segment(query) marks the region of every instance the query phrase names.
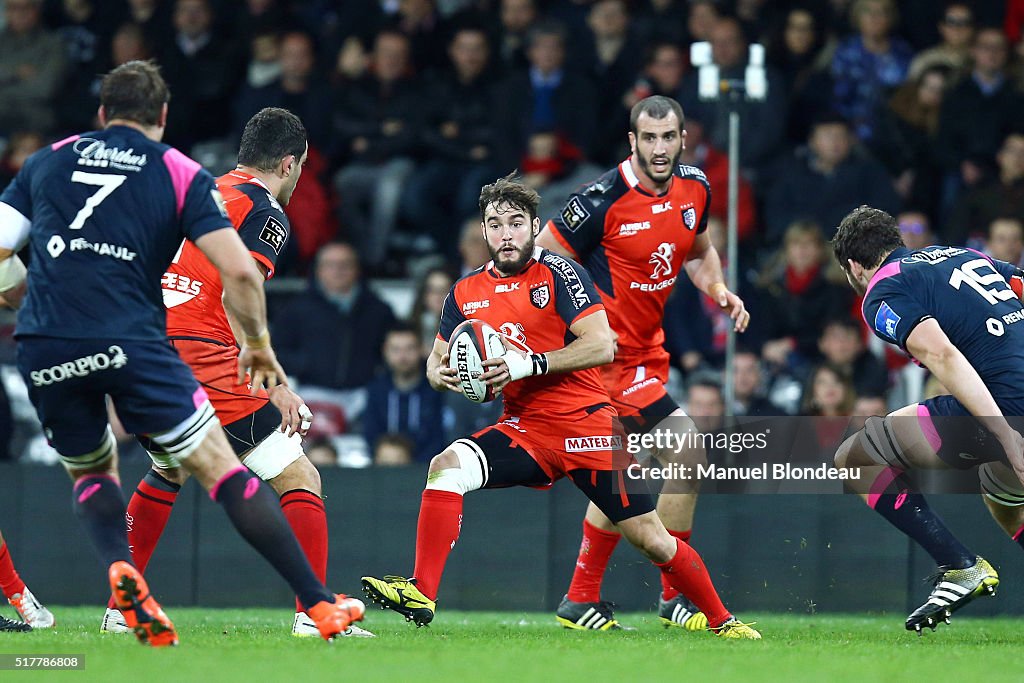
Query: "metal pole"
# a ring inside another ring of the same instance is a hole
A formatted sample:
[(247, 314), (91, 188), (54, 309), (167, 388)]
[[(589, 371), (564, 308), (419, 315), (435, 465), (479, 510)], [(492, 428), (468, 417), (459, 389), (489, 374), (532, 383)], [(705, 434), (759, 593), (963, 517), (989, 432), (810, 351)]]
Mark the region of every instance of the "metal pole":
[[(740, 115), (735, 109), (729, 112), (729, 165), (728, 198), (726, 283), (731, 292), (737, 292), (738, 283), (738, 201), (739, 179), (739, 133)], [(726, 414), (731, 417), (734, 413), (735, 394), (733, 364), (736, 342), (736, 334), (730, 325), (727, 337), (724, 384), (724, 391)]]

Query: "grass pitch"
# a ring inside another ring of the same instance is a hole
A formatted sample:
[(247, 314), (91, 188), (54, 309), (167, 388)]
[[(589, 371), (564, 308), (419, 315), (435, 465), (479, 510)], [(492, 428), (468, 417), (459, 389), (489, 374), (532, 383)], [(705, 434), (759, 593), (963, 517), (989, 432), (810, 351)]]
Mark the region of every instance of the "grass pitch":
[(0, 653), (85, 655), (85, 671), (0, 673), (2, 680), (146, 681), (204, 681), (262, 683), (277, 681), (396, 681), (559, 681), (633, 681), (708, 680), (740, 683), (818, 681), (884, 681), (963, 680), (990, 683), (1024, 680), (1020, 659), (1024, 638), (1020, 619), (958, 619), (920, 637), (903, 629), (903, 616), (799, 616), (772, 614), (743, 614), (759, 623), (763, 641), (724, 641), (707, 634), (663, 629), (654, 614), (624, 614), (620, 619), (636, 631), (604, 633), (566, 631), (557, 626), (551, 613), (440, 612), (433, 627), (417, 629), (395, 614), (372, 609), (363, 625), (379, 634), (375, 639), (346, 639), (329, 645), (320, 640), (290, 637), (291, 614), (285, 610), (168, 608), (182, 638), (179, 648), (154, 650), (138, 645), (132, 635), (101, 635), (98, 630), (103, 607), (52, 608), (58, 619), (58, 629), (24, 634), (0, 633)]

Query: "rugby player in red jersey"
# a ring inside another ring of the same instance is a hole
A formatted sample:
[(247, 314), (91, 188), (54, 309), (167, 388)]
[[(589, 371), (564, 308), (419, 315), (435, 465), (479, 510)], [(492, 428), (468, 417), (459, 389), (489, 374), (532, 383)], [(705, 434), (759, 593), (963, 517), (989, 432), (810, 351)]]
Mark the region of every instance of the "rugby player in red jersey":
[[(571, 197), (560, 215), (547, 223), (537, 242), (540, 246), (580, 261), (592, 277), (606, 307), (609, 323), (617, 338), (615, 360), (602, 368), (603, 381), (628, 433), (641, 434), (660, 427), (680, 431), (695, 429), (692, 422), (666, 392), (670, 355), (662, 348), (664, 306), (683, 268), (695, 286), (719, 304), (734, 319), (736, 332), (745, 330), (750, 320), (742, 300), (724, 285), (720, 257), (705, 233), (712, 191), (701, 169), (678, 164), (686, 136), (682, 109), (674, 99), (654, 95), (638, 102), (631, 111), (629, 138), (632, 156)], [(620, 529), (592, 502), (583, 523), (583, 539), (571, 585), (556, 614), (559, 622), (570, 629), (594, 628), (590, 615), (597, 611), (604, 617), (601, 629), (617, 627), (610, 603), (600, 601), (601, 582), (610, 557), (620, 537)], [(658, 500), (657, 514), (673, 536), (689, 543), (697, 494), (692, 482), (667, 481)], [(692, 630), (704, 629), (708, 620), (663, 577), (659, 609), (662, 624)], [(702, 463), (705, 456), (700, 448), (654, 454), (666, 462)]]
[[(690, 546), (669, 534), (654, 511), (653, 500), (645, 486), (624, 476), (630, 459), (622, 447), (617, 415), (602, 384), (600, 367), (612, 359), (614, 341), (600, 297), (585, 269), (572, 260), (535, 245), (540, 228), (537, 193), (508, 176), (484, 187), (480, 195), (481, 227), (492, 261), (456, 282), (445, 301), (439, 332), (427, 364), (427, 377), (434, 389), (461, 391), (455, 372), (448, 365), (447, 343), (454, 329), (466, 319), (480, 319), (513, 340), (515, 348), (484, 362), (489, 369), (480, 378), (504, 394), (504, 412), (498, 423), (457, 441), (431, 460), (419, 515), (413, 577), (362, 577), (368, 597), (422, 626), (433, 620), (444, 565), (460, 534), (464, 495), (473, 490), (519, 485), (545, 487), (567, 476), (663, 574), (666, 582), (692, 599), (707, 616), (711, 630), (724, 637), (759, 639), (757, 631), (735, 619), (721, 603), (699, 555)], [(597, 629), (605, 618), (595, 611), (590, 618)]]
[[(249, 386), (237, 384), (239, 351), (233, 326), (222, 303), (222, 286), (216, 269), (193, 243), (185, 240), (162, 279), (168, 338), (207, 392), (231, 444), (244, 465), (269, 484), (279, 496), (283, 513), (317, 576), (325, 581), (328, 553), (327, 523), (318, 471), (304, 455), (300, 438), (311, 425), (312, 415), (299, 397), (284, 385), (252, 393)], [(281, 206), (289, 204), (307, 156), (306, 130), (298, 117), (283, 108), (265, 108), (250, 119), (241, 137), (238, 167), (215, 181), (229, 217), (266, 280), (273, 276), (277, 260), (289, 236), (289, 222)], [(139, 484), (127, 507), (128, 538), (136, 566), (144, 572), (166, 525), (179, 490), (188, 477), (188, 472), (149, 448), (154, 465)], [(319, 632), (298, 601), (291, 633), (298, 636), (314, 636)], [(122, 615), (110, 602), (100, 631), (119, 632), (127, 630)], [(342, 635), (373, 636), (370, 632), (352, 625)]]

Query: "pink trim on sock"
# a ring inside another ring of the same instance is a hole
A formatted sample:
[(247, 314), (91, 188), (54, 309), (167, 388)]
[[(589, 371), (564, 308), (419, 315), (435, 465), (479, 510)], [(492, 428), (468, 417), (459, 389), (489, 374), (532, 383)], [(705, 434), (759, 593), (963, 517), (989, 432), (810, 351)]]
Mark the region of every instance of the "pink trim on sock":
[(902, 474), (902, 470), (892, 467), (886, 467), (878, 476), (872, 484), (870, 488), (867, 500), (867, 504), (870, 508), (875, 509), (879, 499), (885, 491), (898, 476)]
[(243, 466), (238, 466), (225, 474), (210, 488), (209, 495), (214, 502), (217, 502), (219, 490), (222, 484), (235, 475), (240, 472), (245, 472), (246, 468)]
[(1020, 529), (1018, 529), (1016, 533), (1012, 536), (1012, 540), (1017, 541), (1019, 541), (1021, 537), (1024, 532), (1024, 525), (1022, 525)]
[(927, 406), (923, 404), (918, 404), (917, 409), (917, 413), (920, 427), (933, 451), (938, 452), (942, 444), (942, 439), (938, 434), (929, 410)]
[(205, 402), (209, 400), (209, 396), (203, 387), (199, 386), (193, 394), (192, 398), (194, 405), (194, 407), (198, 410)]
[(259, 478), (253, 477), (246, 484), (244, 492), (244, 499), (249, 499), (255, 495), (259, 488), (260, 482)]
[(102, 483), (94, 483), (86, 488), (78, 497), (78, 503), (81, 504), (85, 502), (89, 498), (93, 495), (102, 487)]
[[(73, 487), (73, 493), (78, 496), (78, 502), (82, 503), (94, 494), (101, 486), (101, 482), (97, 481), (105, 479), (111, 481), (117, 486), (118, 482), (113, 476), (106, 474), (90, 474), (77, 479)], [(88, 481), (95, 481), (94, 485), (85, 486)]]
[(76, 134), (51, 144), (51, 148), (54, 152), (67, 144), (71, 143), (80, 139), (80, 135)]
[(894, 509), (899, 509), (905, 502), (908, 496), (908, 490), (902, 490), (898, 495), (894, 504)]

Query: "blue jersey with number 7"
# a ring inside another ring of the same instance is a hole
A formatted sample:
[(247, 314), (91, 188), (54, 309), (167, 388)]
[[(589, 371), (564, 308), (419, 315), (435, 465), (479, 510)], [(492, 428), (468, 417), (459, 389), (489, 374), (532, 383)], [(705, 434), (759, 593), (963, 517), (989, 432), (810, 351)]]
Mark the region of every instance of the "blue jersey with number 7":
[(897, 249), (885, 260), (868, 286), (862, 309), (865, 321), (877, 336), (906, 350), (906, 341), (912, 330), (925, 319), (935, 319), (946, 335), (976, 370), (998, 402), (1024, 400), (1024, 309), (1018, 296), (1011, 288), (1008, 280), (1021, 274), (1017, 267), (968, 248), (932, 246), (921, 250)]
[(231, 227), (212, 177), (200, 165), (174, 148), (152, 141), (131, 126), (112, 126), (107, 129), (70, 137), (32, 154), (0, 199), (31, 222), (28, 235), (31, 253), (27, 293), (18, 316), (16, 335), (79, 339), (162, 340), (166, 337), (165, 314), (160, 285), (162, 276), (184, 238), (194, 240), (211, 231)]

